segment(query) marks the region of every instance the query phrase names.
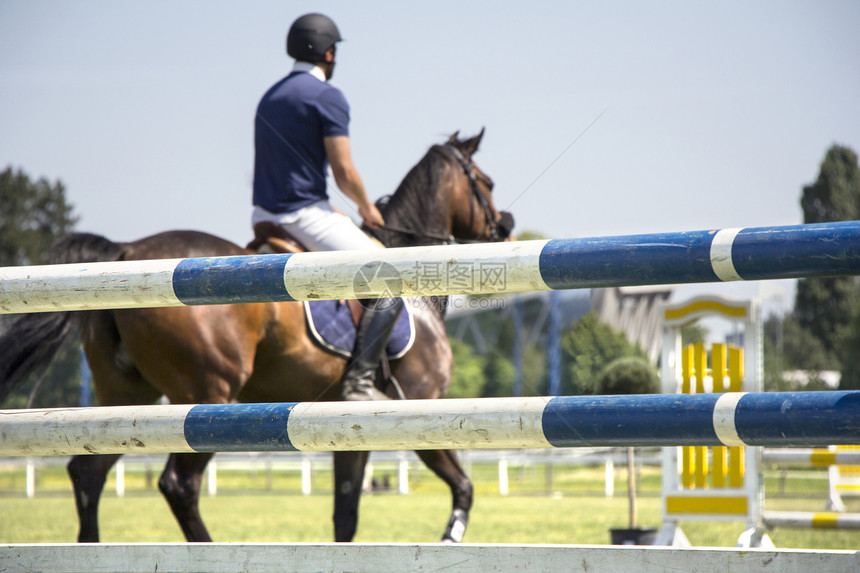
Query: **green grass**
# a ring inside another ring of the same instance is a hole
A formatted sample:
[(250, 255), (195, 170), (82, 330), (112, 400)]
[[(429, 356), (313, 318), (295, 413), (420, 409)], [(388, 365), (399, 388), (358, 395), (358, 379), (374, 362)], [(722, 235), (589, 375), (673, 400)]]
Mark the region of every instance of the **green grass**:
[[(627, 507), (625, 500), (585, 496), (539, 497), (486, 495), (477, 497), (465, 541), (477, 543), (552, 543), (605, 544), (609, 542), (608, 528), (626, 526)], [(201, 511), (215, 540), (237, 542), (320, 542), (332, 540), (331, 496), (319, 494), (308, 496), (265, 494), (249, 495), (243, 494), (201, 499)], [(359, 542), (432, 542), (438, 539), (446, 522), (450, 503), (449, 495), (439, 492), (402, 496), (389, 494), (365, 496), (362, 501), (360, 526), (355, 540)], [(16, 498), (0, 500), (3, 516), (0, 522), (0, 542), (9, 543), (67, 542), (75, 540), (77, 526), (73, 499), (64, 496), (30, 499)], [(165, 502), (153, 493), (120, 498), (106, 496), (100, 511), (102, 542), (172, 542), (184, 540)], [(785, 530), (772, 531), (771, 538), (778, 547), (833, 549), (857, 549), (860, 544), (860, 532)], [(692, 544), (699, 546), (733, 546), (743, 528), (743, 523), (690, 522), (682, 525)], [(659, 498), (645, 498), (639, 504), (641, 526), (659, 526)], [(797, 500), (781, 500), (782, 509), (798, 509)], [(806, 509), (819, 509), (807, 503)]]
[[(616, 497), (609, 499), (594, 494), (603, 492), (603, 468), (556, 468), (552, 473), (552, 489), (559, 493), (548, 496), (546, 468), (538, 466), (522, 469), (511, 466), (509, 476), (511, 496), (499, 497), (496, 465), (474, 463), (470, 471), (476, 486), (475, 503), (465, 541), (479, 543), (547, 543), (608, 544), (610, 527), (627, 527), (627, 503), (624, 471), (616, 471)], [(219, 495), (201, 498), (201, 511), (214, 540), (238, 542), (319, 542), (332, 540), (331, 472), (314, 471), (314, 496), (297, 495), (301, 483), (298, 472), (219, 471)], [(62, 468), (51, 467), (39, 469), (36, 499), (23, 498), (24, 472), (0, 471), (0, 543), (74, 542), (77, 522), (70, 486)], [(363, 496), (357, 542), (432, 542), (438, 540), (447, 521), (451, 501), (445, 485), (426, 471), (411, 472), (410, 496), (385, 493)], [(165, 502), (143, 472), (126, 473), (126, 498), (115, 497), (113, 477), (109, 479), (99, 512), (103, 542), (167, 542), (184, 540)], [(780, 529), (770, 534), (777, 547), (833, 549), (859, 549), (860, 532)], [(827, 480), (809, 479), (785, 489), (788, 496), (767, 498), (767, 510), (822, 510)], [(742, 522), (685, 522), (681, 526), (692, 543), (698, 546), (733, 546), (744, 527)], [(639, 526), (660, 527), (659, 469), (645, 467), (642, 476), (642, 495), (639, 499)], [(389, 474), (396, 489), (396, 467), (382, 463), (374, 465), (377, 475)], [(776, 490), (778, 475), (766, 475), (768, 489)], [(851, 511), (860, 511), (860, 500), (852, 500)]]

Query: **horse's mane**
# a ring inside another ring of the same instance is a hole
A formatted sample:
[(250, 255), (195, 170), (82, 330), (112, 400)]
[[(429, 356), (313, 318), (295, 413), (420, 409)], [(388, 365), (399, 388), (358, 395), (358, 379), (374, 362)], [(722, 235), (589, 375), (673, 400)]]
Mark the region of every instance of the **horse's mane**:
[[(399, 227), (418, 231), (427, 230), (428, 222), (440, 220), (444, 214), (440, 211), (448, 206), (441, 204), (435, 190), (441, 189), (445, 183), (444, 179), (448, 175), (449, 160), (443, 145), (433, 145), (425, 155), (406, 175), (394, 193), (387, 200), (381, 211), (386, 223)], [(411, 244), (415, 237), (398, 233), (384, 232), (383, 242), (388, 246), (405, 246)]]
[[(392, 195), (384, 198), (378, 204), (387, 225), (418, 231), (439, 231), (435, 229), (428, 229), (428, 225), (435, 221), (443, 221), (448, 214), (442, 211), (448, 207), (442, 204), (438, 196), (445, 183), (445, 178), (449, 176), (450, 152), (446, 150), (444, 145), (433, 145), (425, 155), (407, 174)], [(412, 246), (423, 238), (411, 234), (377, 229), (373, 233), (388, 247)], [(426, 304), (442, 316), (446, 314), (448, 303), (448, 296), (425, 297), (422, 304)]]

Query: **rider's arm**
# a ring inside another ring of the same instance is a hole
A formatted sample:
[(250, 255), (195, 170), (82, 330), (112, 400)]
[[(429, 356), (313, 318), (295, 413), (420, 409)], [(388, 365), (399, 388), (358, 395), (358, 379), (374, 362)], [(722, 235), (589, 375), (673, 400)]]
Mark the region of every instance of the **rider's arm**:
[(323, 138), (327, 155), (337, 186), (352, 200), (358, 205), (358, 212), (364, 223), (371, 227), (375, 227), (384, 224), (383, 218), (373, 203), (369, 200), (360, 175), (352, 160), (349, 136), (333, 136)]

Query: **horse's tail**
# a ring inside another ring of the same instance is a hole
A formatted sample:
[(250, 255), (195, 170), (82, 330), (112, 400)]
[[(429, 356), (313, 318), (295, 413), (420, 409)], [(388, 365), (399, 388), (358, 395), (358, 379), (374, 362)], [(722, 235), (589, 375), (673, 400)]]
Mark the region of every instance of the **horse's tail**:
[[(68, 312), (29, 313), (22, 315), (9, 326), (0, 336), (0, 403), (31, 373), (47, 366), (71, 330), (72, 324), (72, 314)], [(83, 233), (75, 233), (67, 236), (56, 243), (52, 250), (50, 260), (51, 264), (105, 261), (117, 260), (122, 252), (121, 246), (101, 236)]]

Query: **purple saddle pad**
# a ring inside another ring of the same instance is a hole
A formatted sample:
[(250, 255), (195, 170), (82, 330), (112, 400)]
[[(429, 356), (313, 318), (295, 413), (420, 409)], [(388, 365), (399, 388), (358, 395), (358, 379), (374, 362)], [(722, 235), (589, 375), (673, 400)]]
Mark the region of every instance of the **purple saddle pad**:
[[(338, 300), (325, 300), (321, 301), (304, 301), (305, 313), (309, 330), (314, 340), (323, 348), (332, 353), (346, 358), (350, 357), (354, 346), (357, 330), (350, 311), (346, 302)], [(392, 360), (400, 358), (408, 352), (414, 341), (414, 325), (409, 304), (405, 305), (396, 322), (386, 348), (388, 358)]]

